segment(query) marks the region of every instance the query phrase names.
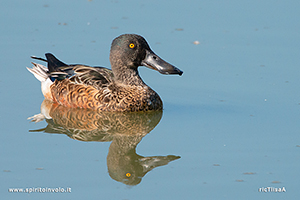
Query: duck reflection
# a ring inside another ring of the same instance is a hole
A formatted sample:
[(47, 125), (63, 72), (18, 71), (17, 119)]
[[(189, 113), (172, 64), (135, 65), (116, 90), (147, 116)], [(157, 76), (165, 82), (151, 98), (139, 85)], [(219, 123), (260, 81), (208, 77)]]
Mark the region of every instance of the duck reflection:
[(139, 184), (146, 173), (159, 166), (167, 165), (170, 162), (181, 157), (172, 155), (164, 156), (156, 156), (146, 157), (136, 154), (136, 147), (143, 137), (156, 127), (162, 116), (162, 111), (138, 112), (125, 113), (107, 112), (96, 112), (92, 110), (73, 108), (69, 108), (55, 104), (47, 100), (44, 100), (41, 106), (41, 113), (29, 118), (34, 122), (38, 122), (45, 119), (48, 124), (46, 128), (35, 130), (31, 130), (31, 132), (43, 132), (50, 133), (65, 134), (73, 139), (83, 141), (92, 141), (105, 142), (112, 141), (107, 157), (107, 165), (109, 174), (111, 178), (127, 185), (135, 185)]

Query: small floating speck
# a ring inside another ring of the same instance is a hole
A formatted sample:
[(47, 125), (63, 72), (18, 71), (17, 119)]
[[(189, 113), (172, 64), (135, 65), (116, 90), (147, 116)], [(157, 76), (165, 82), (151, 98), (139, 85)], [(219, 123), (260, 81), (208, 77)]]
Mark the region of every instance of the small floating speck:
[(11, 170), (3, 170), (3, 172), (11, 172)]
[(42, 6), (46, 8), (50, 6), (46, 4)]
[(237, 179), (236, 182), (243, 182), (245, 181), (241, 179)]
[(177, 28), (174, 30), (179, 31), (183, 31), (185, 29), (181, 28)]
[(44, 170), (44, 168), (40, 167), (41, 168), (36, 168), (36, 170)]
[(201, 43), (197, 40), (192, 43), (195, 45), (199, 45)]
[(220, 164), (213, 164), (213, 166), (220, 166)]
[(111, 27), (111, 29), (118, 29), (118, 27)]
[(300, 147), (300, 145), (296, 145), (296, 147)]
[(271, 183), (277, 184), (282, 182), (279, 181), (273, 181)]
[(254, 172), (246, 172), (242, 174), (246, 175), (253, 175), (257, 173)]

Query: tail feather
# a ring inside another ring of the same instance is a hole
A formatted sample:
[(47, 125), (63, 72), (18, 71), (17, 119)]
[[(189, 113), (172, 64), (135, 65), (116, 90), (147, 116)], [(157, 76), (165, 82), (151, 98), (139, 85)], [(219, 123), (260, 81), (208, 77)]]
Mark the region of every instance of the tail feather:
[[(58, 60), (56, 57), (49, 53), (46, 54), (46, 59), (33, 56), (31, 58), (38, 60), (47, 62), (47, 64), (48, 68), (40, 64), (34, 63), (31, 64), (35, 65), (31, 68), (27, 68), (40, 82), (41, 80), (41, 86), (42, 92), (45, 98), (53, 101), (53, 98), (51, 90), (51, 86), (55, 80), (62, 80), (66, 78), (69, 74), (69, 72), (71, 76), (73, 71), (72, 68), (74, 67), (69, 67), (64, 63)], [(61, 68), (66, 66), (67, 68), (63, 70)]]
[(48, 61), (46, 59), (34, 56), (31, 56), (32, 59), (40, 60), (46, 62)]
[(27, 66), (27, 68), (38, 80), (42, 82), (47, 81), (45, 80), (49, 77), (48, 72), (48, 71), (47, 67), (44, 66), (36, 63), (32, 63), (34, 66), (32, 68), (28, 68)]
[(35, 65), (31, 68), (27, 68), (40, 82), (41, 80), (41, 89), (43, 94), (46, 99), (53, 100), (51, 91), (50, 87), (53, 83), (50, 78), (49, 72), (47, 68), (47, 67), (44, 66), (39, 64), (33, 63), (31, 64)]
[(54, 55), (50, 53), (46, 53), (45, 55), (47, 60), (48, 65), (47, 66), (50, 72), (55, 72), (60, 71), (59, 68), (64, 66), (68, 66), (68, 65), (64, 63), (57, 59)]
[(64, 63), (57, 59), (54, 55), (50, 53), (46, 53), (46, 55), (45, 53), (46, 59), (34, 56), (31, 56), (32, 59), (34, 59), (42, 61), (47, 62), (47, 65), (49, 72), (57, 72), (62, 70), (58, 69), (65, 66), (69, 66), (68, 65)]

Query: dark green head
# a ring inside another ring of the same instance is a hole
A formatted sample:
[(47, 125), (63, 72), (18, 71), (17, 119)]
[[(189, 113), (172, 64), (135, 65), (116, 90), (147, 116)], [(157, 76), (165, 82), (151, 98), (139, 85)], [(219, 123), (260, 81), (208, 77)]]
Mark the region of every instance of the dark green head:
[(114, 73), (121, 70), (126, 70), (125, 68), (136, 70), (140, 66), (145, 66), (152, 69), (156, 70), (163, 74), (175, 74), (182, 75), (183, 72), (174, 66), (170, 64), (163, 60), (152, 51), (149, 46), (145, 39), (141, 36), (134, 34), (124, 34), (114, 39), (111, 46), (110, 56), (110, 60)]

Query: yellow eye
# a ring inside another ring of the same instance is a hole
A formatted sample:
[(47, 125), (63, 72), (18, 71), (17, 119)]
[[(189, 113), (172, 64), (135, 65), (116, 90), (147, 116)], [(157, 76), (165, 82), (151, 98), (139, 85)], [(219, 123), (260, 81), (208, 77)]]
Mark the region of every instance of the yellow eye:
[(126, 177), (130, 177), (132, 175), (130, 173), (126, 173)]
[(134, 48), (135, 46), (135, 44), (131, 43), (129, 45), (130, 48)]

